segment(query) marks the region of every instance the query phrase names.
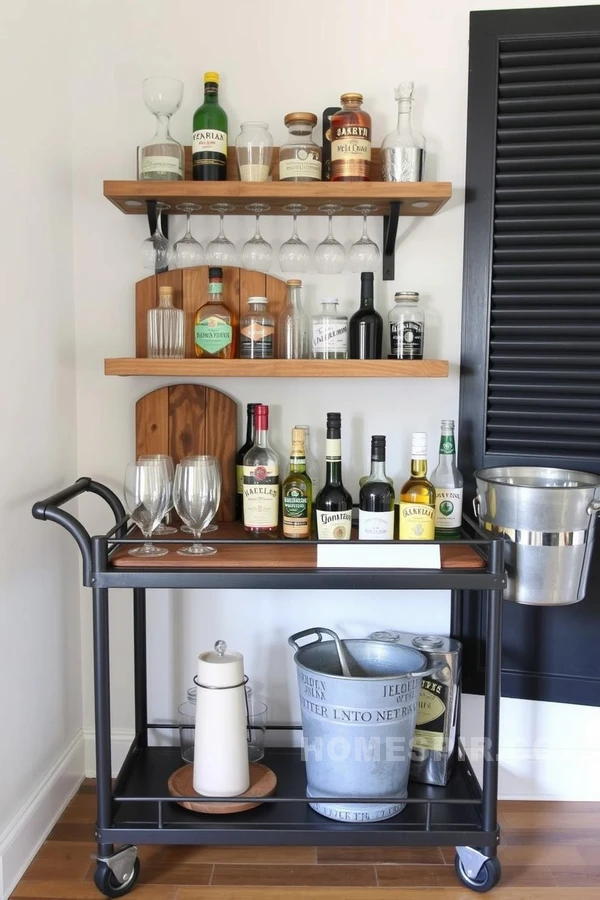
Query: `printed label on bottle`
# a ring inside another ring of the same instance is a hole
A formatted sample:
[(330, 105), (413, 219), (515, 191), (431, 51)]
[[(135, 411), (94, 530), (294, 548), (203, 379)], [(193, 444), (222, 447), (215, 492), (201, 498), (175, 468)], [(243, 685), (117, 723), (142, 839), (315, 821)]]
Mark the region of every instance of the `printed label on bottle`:
[(371, 148), (371, 141), (370, 128), (362, 126), (342, 126), (335, 129), (332, 137), (331, 152), (332, 174), (333, 178), (356, 176), (369, 178), (370, 174)]
[(462, 514), (463, 488), (441, 488), (436, 488), (435, 528), (439, 529), (452, 530), (461, 528)]
[(213, 294), (222, 294), (223, 290), (223, 286), (222, 282), (209, 282), (208, 287), (208, 293), (212, 295)]
[(399, 530), (399, 540), (434, 540), (435, 536), (435, 510), (423, 504), (413, 504), (400, 501)]
[(299, 179), (304, 179), (320, 181), (321, 179), (322, 167), (321, 160), (316, 156), (304, 150), (299, 150), (295, 158), (287, 159), (280, 159), (279, 166), (279, 177), (280, 181)]
[(269, 173), (269, 166), (262, 164), (243, 164), (239, 166), (240, 176), (240, 180), (243, 182), (262, 182), (267, 181)]
[(256, 321), (251, 321), (249, 324), (240, 329), (240, 358), (273, 358), (274, 327), (271, 325), (265, 325)]
[(301, 537), (308, 536), (309, 532), (308, 507), (308, 499), (305, 493), (299, 488), (289, 488), (283, 499), (283, 535), (289, 537)]
[(423, 679), (418, 702), (416, 728), (412, 744), (414, 748), (430, 750), (441, 752), (446, 750), (446, 717), (449, 695), (449, 686), (433, 680)]
[(341, 462), (341, 439), (336, 439), (326, 438), (326, 462)]
[(183, 173), (179, 157), (171, 156), (144, 156), (142, 160), (142, 165), (141, 174), (142, 178), (152, 175), (156, 176), (161, 174), (167, 176), (174, 175), (179, 178), (183, 178)]
[(215, 354), (232, 343), (232, 329), (231, 324), (227, 322), (219, 316), (213, 315), (201, 320), (195, 327), (195, 342), (201, 349), (210, 354)]
[(348, 346), (348, 321), (340, 322), (313, 322), (312, 337), (312, 347), (313, 353), (323, 353), (327, 351), (336, 353), (341, 352), (347, 352)]
[(455, 452), (455, 448), (454, 437), (451, 435), (443, 435), (440, 442), (440, 446), (439, 451), (440, 455), (453, 455)]
[(394, 518), (394, 511), (382, 512), (377, 512), (365, 511), (359, 508), (359, 540), (393, 540)]
[(194, 169), (210, 165), (225, 168), (227, 160), (227, 134), (223, 131), (212, 129), (200, 129), (193, 132), (192, 143), (192, 160)]
[(351, 534), (352, 514), (352, 510), (336, 511), (331, 511), (317, 510), (316, 513), (318, 539), (323, 540), (350, 540)]
[(391, 355), (399, 359), (423, 359), (423, 327), (422, 323), (411, 321), (405, 321), (403, 322), (390, 324), (390, 335)]
[(245, 526), (260, 529), (273, 529), (278, 525), (279, 502), (279, 471), (278, 466), (270, 466), (258, 465), (256, 466), (243, 466), (243, 517)]

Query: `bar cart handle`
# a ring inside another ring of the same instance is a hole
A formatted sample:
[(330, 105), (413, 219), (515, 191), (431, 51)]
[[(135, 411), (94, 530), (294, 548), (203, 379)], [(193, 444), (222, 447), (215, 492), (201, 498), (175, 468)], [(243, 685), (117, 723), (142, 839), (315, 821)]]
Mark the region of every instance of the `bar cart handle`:
[(92, 479), (88, 477), (78, 478), (76, 482), (52, 495), (44, 500), (36, 502), (32, 509), (32, 514), (35, 519), (46, 520), (47, 516), (47, 511), (49, 507), (59, 507), (63, 505), (81, 494), (89, 490)]

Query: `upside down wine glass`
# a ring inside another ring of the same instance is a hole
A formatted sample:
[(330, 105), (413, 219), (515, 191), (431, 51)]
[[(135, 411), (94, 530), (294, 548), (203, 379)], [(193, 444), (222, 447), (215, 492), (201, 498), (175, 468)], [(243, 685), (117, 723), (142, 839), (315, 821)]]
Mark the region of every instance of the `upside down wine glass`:
[[(201, 540), (202, 534), (216, 514), (220, 502), (221, 486), (221, 475), (218, 459), (210, 456), (198, 456), (181, 462), (176, 468), (173, 490), (174, 505), (178, 514), (190, 529), (197, 541)], [(177, 551), (179, 555), (197, 557), (217, 553), (215, 548), (200, 543), (196, 543)]]
[(233, 211), (235, 208), (232, 204), (224, 203), (212, 204), (210, 209), (218, 213), (220, 217), (220, 227), (218, 235), (207, 245), (206, 252), (206, 263), (210, 266), (235, 266), (237, 262), (237, 252), (234, 243), (227, 238), (224, 231), (224, 215)]
[(165, 236), (162, 231), (161, 220), (162, 212), (169, 209), (169, 205), (161, 201), (156, 201), (156, 228), (153, 234), (142, 242), (142, 263), (145, 268), (154, 271), (159, 271), (168, 268), (173, 256), (173, 248), (170, 242)]
[(191, 217), (192, 213), (197, 212), (201, 209), (200, 205), (189, 202), (176, 205), (176, 209), (186, 213), (187, 218), (186, 231), (183, 237), (174, 244), (173, 248), (175, 264), (178, 269), (189, 267), (202, 266), (204, 263), (204, 251), (201, 244), (194, 238), (191, 232)]
[(307, 245), (299, 236), (297, 228), (297, 218), (298, 214), (306, 212), (307, 208), (304, 204), (294, 203), (283, 207), (286, 212), (292, 213), (293, 219), (293, 229), (291, 237), (281, 245), (279, 252), (279, 262), (282, 272), (297, 273), (301, 273), (306, 272), (309, 260), (309, 249)]
[(261, 215), (267, 213), (270, 209), (269, 205), (261, 203), (253, 203), (246, 207), (247, 210), (254, 213), (256, 218), (256, 224), (254, 236), (245, 243), (242, 249), (242, 263), (245, 268), (252, 269), (263, 272), (267, 272), (270, 268), (272, 260), (272, 246), (262, 236), (260, 232), (259, 220)]
[(168, 550), (154, 545), (150, 542), (153, 533), (169, 507), (171, 489), (166, 467), (163, 463), (157, 460), (145, 460), (127, 464), (124, 483), (124, 495), (125, 503), (131, 519), (139, 527), (147, 543), (128, 551), (131, 556), (148, 558), (167, 555)]
[(376, 243), (369, 237), (367, 227), (367, 217), (377, 211), (377, 206), (369, 204), (361, 204), (353, 209), (363, 215), (363, 229), (362, 236), (351, 246), (349, 254), (349, 259), (352, 272), (356, 273), (365, 271), (370, 272), (376, 271), (380, 258), (380, 252)]
[(317, 272), (321, 274), (338, 274), (343, 271), (346, 255), (344, 247), (341, 243), (334, 238), (332, 228), (332, 218), (334, 214), (342, 211), (343, 207), (335, 204), (324, 204), (318, 209), (328, 215), (328, 233), (326, 237), (317, 247), (315, 251), (315, 263)]

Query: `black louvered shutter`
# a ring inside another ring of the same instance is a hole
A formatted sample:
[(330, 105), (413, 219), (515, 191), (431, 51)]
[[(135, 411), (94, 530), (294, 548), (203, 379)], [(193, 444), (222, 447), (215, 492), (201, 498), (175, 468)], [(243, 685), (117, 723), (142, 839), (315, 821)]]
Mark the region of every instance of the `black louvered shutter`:
[[(600, 472), (600, 6), (471, 13), (471, 17), (461, 395), (459, 462), (466, 475), (481, 466), (519, 464), (555, 465)], [(597, 546), (588, 593), (583, 603), (558, 609), (530, 608), (504, 603), (504, 695), (600, 705), (600, 675), (592, 633), (600, 634), (600, 552)], [(482, 608), (473, 599), (465, 605), (466, 689), (481, 690), (484, 662), (481, 643)]]

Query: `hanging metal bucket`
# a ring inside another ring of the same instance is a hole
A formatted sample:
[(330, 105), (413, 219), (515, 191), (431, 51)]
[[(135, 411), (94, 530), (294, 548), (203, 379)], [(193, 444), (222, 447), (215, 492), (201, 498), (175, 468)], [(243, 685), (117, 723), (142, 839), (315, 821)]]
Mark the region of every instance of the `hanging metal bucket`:
[[(307, 797), (372, 798), (381, 796), (381, 803), (310, 803), (313, 809), (327, 817), (348, 822), (379, 821), (396, 815), (404, 808), (411, 757), (410, 745), (414, 732), (422, 677), (436, 671), (438, 666), (428, 667), (425, 656), (413, 648), (370, 640), (345, 640), (341, 642), (347, 657), (352, 677), (343, 677), (337, 646), (340, 638), (333, 632), (323, 628), (313, 628), (290, 636), (289, 643), (295, 649), (304, 741), (303, 753), (307, 772)], [(315, 633), (318, 640), (300, 647), (297, 640)], [(322, 634), (333, 636), (334, 640), (322, 642)]]
[(600, 476), (584, 472), (528, 466), (509, 466), (482, 469), (474, 472), (478, 493), (473, 505), (481, 527), (506, 539), (505, 558), (508, 582), (504, 594), (505, 598), (526, 605), (552, 606), (573, 604), (584, 598), (593, 544), (596, 515), (600, 509)]

